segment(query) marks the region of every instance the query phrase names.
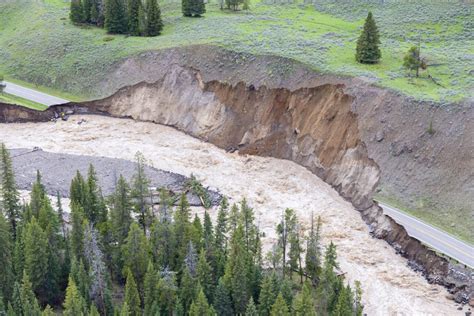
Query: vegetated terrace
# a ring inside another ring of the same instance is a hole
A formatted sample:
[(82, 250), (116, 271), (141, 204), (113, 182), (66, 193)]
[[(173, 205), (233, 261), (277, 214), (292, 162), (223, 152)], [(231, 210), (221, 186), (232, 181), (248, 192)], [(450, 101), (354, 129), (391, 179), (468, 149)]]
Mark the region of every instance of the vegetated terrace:
[[(396, 1), (374, 2), (338, 2), (322, 0), (315, 5), (300, 2), (292, 4), (272, 4), (268, 2), (252, 2), (250, 11), (233, 12), (220, 10), (216, 0), (207, 5), (207, 12), (203, 18), (186, 18), (181, 15), (180, 2), (160, 2), (165, 27), (162, 35), (154, 38), (147, 38), (107, 35), (103, 29), (88, 27), (77, 27), (68, 22), (69, 3), (58, 0), (46, 0), (41, 2), (29, 2), (9, 1), (0, 4), (0, 72), (4, 72), (7, 80), (18, 79), (36, 84), (40, 89), (46, 87), (73, 94), (77, 100), (91, 97), (84, 88), (91, 79), (99, 80), (105, 76), (112, 65), (120, 59), (145, 51), (197, 44), (212, 44), (238, 51), (259, 54), (270, 54), (296, 59), (319, 71), (362, 77), (381, 86), (388, 87), (418, 99), (446, 102), (453, 102), (473, 97), (474, 78), (472, 66), (474, 59), (474, 17), (471, 4), (463, 3), (417, 1), (412, 3)], [(381, 34), (382, 61), (376, 65), (362, 65), (355, 62), (354, 56), (356, 41), (368, 10), (373, 12)], [(409, 47), (420, 43), (422, 54), (428, 58), (428, 64), (432, 64), (420, 79), (410, 78), (402, 67), (403, 56)], [(441, 87), (427, 78), (428, 73), (439, 82)]]

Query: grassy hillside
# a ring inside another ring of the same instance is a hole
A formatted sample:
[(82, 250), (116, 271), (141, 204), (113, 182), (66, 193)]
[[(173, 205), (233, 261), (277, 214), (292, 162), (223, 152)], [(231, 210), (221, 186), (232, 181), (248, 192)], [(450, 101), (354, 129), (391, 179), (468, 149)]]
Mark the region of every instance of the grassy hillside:
[[(100, 79), (113, 63), (124, 57), (145, 51), (194, 44), (214, 44), (235, 50), (259, 54), (272, 54), (299, 60), (320, 71), (363, 77), (381, 86), (389, 87), (419, 99), (450, 102), (473, 97), (474, 79), (474, 45), (472, 5), (447, 3), (411, 3), (387, 2), (382, 5), (378, 2), (371, 4), (364, 1), (360, 4), (319, 1), (317, 6), (300, 4), (282, 5), (269, 5), (253, 2), (250, 13), (220, 11), (214, 0), (207, 7), (207, 13), (204, 18), (182, 18), (179, 3), (161, 3), (165, 26), (163, 35), (155, 38), (145, 38), (107, 35), (105, 31), (98, 28), (72, 26), (68, 19), (69, 3), (58, 0), (45, 0), (41, 2), (31, 1), (0, 2), (0, 72), (4, 72), (7, 77), (59, 89), (81, 98), (89, 96), (87, 91), (83, 91), (84, 83), (91, 78)], [(368, 10), (372, 10), (380, 29), (382, 41), (382, 63), (373, 66), (357, 64), (354, 59), (355, 43)], [(422, 51), (433, 65), (428, 72), (441, 83), (442, 88), (426, 78), (418, 79), (409, 78), (401, 67), (403, 55), (410, 46), (417, 43), (421, 39)]]

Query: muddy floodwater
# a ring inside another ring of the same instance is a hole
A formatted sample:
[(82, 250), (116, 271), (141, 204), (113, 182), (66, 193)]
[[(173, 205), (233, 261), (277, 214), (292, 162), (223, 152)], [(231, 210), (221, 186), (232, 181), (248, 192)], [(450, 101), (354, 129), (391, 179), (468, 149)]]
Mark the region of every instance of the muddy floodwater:
[[(324, 244), (332, 241), (336, 244), (341, 268), (350, 284), (359, 279), (362, 284), (365, 312), (370, 315), (463, 315), (454, 302), (446, 298), (448, 292), (440, 286), (428, 284), (422, 276), (408, 268), (406, 260), (399, 256), (386, 242), (370, 237), (367, 226), (352, 205), (340, 197), (335, 190), (304, 168), (292, 162), (278, 159), (239, 155), (235, 153), (230, 153), (171, 128), (151, 123), (97, 116), (73, 116), (68, 122), (46, 123), (0, 124), (0, 140), (10, 148), (32, 148), (36, 146), (51, 152), (108, 157), (133, 160), (136, 152), (140, 151), (156, 168), (188, 176), (193, 172), (205, 185), (216, 189), (236, 202), (245, 197), (254, 209), (260, 229), (265, 233), (264, 246), (266, 250), (275, 240), (274, 227), (285, 207), (295, 209), (304, 228), (308, 229), (311, 214), (322, 216)], [(76, 123), (82, 119), (86, 120), (81, 125)]]

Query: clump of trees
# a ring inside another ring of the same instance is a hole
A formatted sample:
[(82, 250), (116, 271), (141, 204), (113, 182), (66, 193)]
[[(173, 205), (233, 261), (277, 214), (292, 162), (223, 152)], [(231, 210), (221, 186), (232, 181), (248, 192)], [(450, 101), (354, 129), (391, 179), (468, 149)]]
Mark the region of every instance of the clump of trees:
[(73, 23), (80, 24), (88, 24), (103, 27), (111, 34), (128, 34), (134, 36), (156, 36), (160, 34), (163, 27), (163, 23), (161, 17), (161, 11), (157, 0), (129, 0), (126, 2), (122, 0), (72, 0), (70, 8), (70, 19)]
[(381, 57), (381, 52), (379, 48), (380, 41), (378, 29), (375, 22), (371, 12), (369, 12), (364, 24), (362, 32), (357, 42), (356, 53), (355, 57), (357, 62), (365, 64), (373, 64), (378, 63)]
[[(133, 315), (314, 315), (362, 315), (361, 292), (359, 284), (353, 290), (338, 274), (338, 265), (335, 245), (331, 242), (324, 251), (321, 242), (321, 220), (312, 223), (310, 232), (305, 236), (301, 229), (295, 211), (286, 209), (277, 227), (278, 241), (266, 256), (271, 268), (262, 257), (261, 233), (255, 222), (254, 212), (245, 199), (231, 207), (225, 197), (221, 201), (215, 225), (206, 209), (203, 219), (193, 215), (184, 193), (177, 202), (167, 190), (161, 189), (159, 210), (154, 210), (149, 203), (143, 203), (151, 194), (144, 168), (144, 157), (138, 154), (136, 174), (130, 184), (120, 175), (113, 194), (106, 199), (102, 196), (95, 170), (91, 165), (85, 178), (78, 171), (70, 186), (71, 213), (66, 224), (59, 195), (54, 209), (38, 174), (33, 186), (29, 203), (21, 203), (15, 183), (11, 160), (5, 145), (0, 145), (1, 210), (0, 220), (0, 315), (54, 315), (53, 309), (62, 307), (64, 315)], [(124, 298), (113, 303), (113, 296)], [(117, 296), (115, 290), (125, 294)]]
[(183, 16), (188, 17), (199, 17), (201, 16), (206, 12), (204, 0), (182, 0), (182, 10)]

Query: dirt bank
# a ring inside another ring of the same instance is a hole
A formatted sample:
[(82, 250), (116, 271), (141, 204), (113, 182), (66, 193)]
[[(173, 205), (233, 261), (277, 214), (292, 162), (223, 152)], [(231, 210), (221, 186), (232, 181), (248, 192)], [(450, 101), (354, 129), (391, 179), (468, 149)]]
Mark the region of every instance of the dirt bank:
[(157, 168), (185, 175), (193, 173), (203, 180), (204, 184), (220, 189), (222, 193), (231, 197), (234, 202), (245, 196), (255, 208), (260, 226), (267, 236), (264, 241), (266, 246), (275, 239), (274, 230), (278, 213), (290, 206), (298, 211), (298, 215), (307, 226), (310, 214), (321, 215), (324, 222), (323, 236), (325, 242), (334, 241), (337, 245), (342, 268), (347, 274), (348, 281), (362, 280), (366, 310), (369, 315), (390, 315), (395, 313), (409, 315), (431, 314), (436, 315), (456, 315), (457, 311), (454, 302), (447, 299), (445, 290), (439, 286), (427, 284), (421, 275), (408, 267), (406, 260), (396, 254), (394, 250), (382, 240), (371, 238), (366, 225), (350, 203), (341, 198), (332, 188), (305, 168), (286, 160), (228, 153), (206, 142), (200, 141), (170, 128), (151, 123), (95, 116), (86, 116), (87, 123), (77, 124), (81, 117), (73, 116), (68, 122), (48, 123), (0, 124), (0, 134), (7, 146), (29, 148), (39, 146), (51, 152), (109, 157), (132, 160), (136, 151), (141, 151)]

